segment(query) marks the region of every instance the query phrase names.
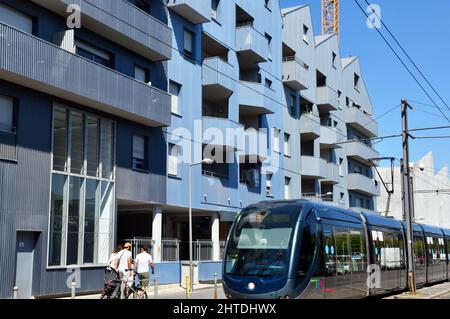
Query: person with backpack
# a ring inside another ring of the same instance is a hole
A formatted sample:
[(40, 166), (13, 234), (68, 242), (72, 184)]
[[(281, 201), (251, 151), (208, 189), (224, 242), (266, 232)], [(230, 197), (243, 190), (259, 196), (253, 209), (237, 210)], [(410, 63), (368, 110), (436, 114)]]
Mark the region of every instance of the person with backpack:
[(121, 299), (123, 299), (126, 294), (127, 283), (132, 275), (131, 271), (132, 267), (132, 255), (131, 251), (132, 245), (128, 242), (123, 245), (124, 249), (118, 253), (116, 261), (116, 268), (122, 281), (121, 286)]
[(135, 259), (134, 268), (138, 278), (138, 282), (143, 290), (147, 289), (149, 281), (149, 273), (151, 268), (153, 275), (154, 273), (154, 266), (152, 257), (149, 253), (148, 254), (149, 250), (147, 246), (142, 246), (140, 254), (137, 255)]

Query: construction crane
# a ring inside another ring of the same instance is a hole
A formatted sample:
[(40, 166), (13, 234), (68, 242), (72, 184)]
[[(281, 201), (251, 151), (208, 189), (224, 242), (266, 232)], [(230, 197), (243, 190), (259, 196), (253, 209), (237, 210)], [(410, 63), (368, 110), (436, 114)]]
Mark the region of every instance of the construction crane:
[(336, 34), (339, 40), (340, 32), (340, 5), (339, 0), (322, 0), (322, 35), (331, 34)]

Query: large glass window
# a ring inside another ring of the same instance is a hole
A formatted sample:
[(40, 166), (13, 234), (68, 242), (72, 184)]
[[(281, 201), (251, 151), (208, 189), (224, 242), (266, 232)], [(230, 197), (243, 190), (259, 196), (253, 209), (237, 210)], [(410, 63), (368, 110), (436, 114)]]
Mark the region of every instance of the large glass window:
[(5, 131), (10, 132), (14, 131), (13, 124), (13, 110), (14, 106), (13, 99), (9, 97), (1, 96), (0, 94), (0, 131)]
[(53, 174), (52, 178), (51, 201), (50, 205), (51, 209), (50, 230), (49, 243), (50, 241), (49, 250), (49, 265), (52, 266), (61, 264), (62, 241), (63, 223), (64, 201), (64, 191), (67, 178), (66, 176), (57, 174)]
[(76, 112), (72, 112), (71, 121), (71, 172), (75, 174), (82, 174), (84, 165), (84, 127), (83, 114)]
[(88, 116), (87, 119), (87, 175), (96, 177), (98, 176), (99, 156), (99, 121), (97, 117)]
[(89, 264), (103, 264), (107, 263), (112, 244), (114, 206), (114, 135), (115, 127), (113, 122), (70, 109), (60, 105), (54, 107), (53, 144), (53, 167), (49, 238), (49, 266), (59, 266)]
[(102, 173), (102, 177), (107, 179), (111, 179), (113, 174), (114, 152), (114, 124), (110, 121), (102, 120), (101, 125), (101, 151)]
[(66, 171), (67, 169), (67, 132), (67, 114), (66, 109), (56, 107), (54, 108), (53, 139), (53, 169), (59, 171)]

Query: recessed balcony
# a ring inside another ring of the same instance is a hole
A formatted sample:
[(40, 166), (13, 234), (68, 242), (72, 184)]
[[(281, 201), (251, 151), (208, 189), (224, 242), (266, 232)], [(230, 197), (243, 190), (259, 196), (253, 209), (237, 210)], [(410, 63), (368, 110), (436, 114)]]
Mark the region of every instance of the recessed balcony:
[(194, 24), (206, 23), (210, 21), (211, 11), (211, 1), (203, 0), (168, 0), (167, 5), (170, 9)]
[(0, 48), (0, 77), (8, 81), (70, 101), (137, 122), (150, 126), (161, 127), (170, 125), (170, 97), (168, 93), (74, 54), (41, 39), (0, 23)]
[(149, 14), (141, 10), (126, 0), (115, 0), (111, 1), (93, 0), (31, 0), (34, 2), (66, 18), (68, 14), (66, 11), (69, 5), (75, 4), (80, 6), (82, 27), (90, 30), (106, 38), (107, 39), (154, 61), (170, 60), (172, 56), (172, 31), (168, 26)]
[(340, 182), (339, 167), (337, 164), (330, 162), (329, 162), (326, 164), (327, 168), (327, 173), (325, 178), (322, 182), (322, 183), (329, 184), (337, 184)]
[(244, 129), (240, 124), (225, 118), (202, 116), (203, 136), (210, 136), (214, 138), (214, 141), (203, 141), (204, 144), (213, 145), (224, 147), (225, 152), (231, 152), (236, 150), (237, 143), (235, 133), (239, 129)]
[(261, 83), (257, 82), (244, 81), (240, 81), (239, 86), (239, 96), (240, 114), (244, 116), (253, 116), (270, 114), (274, 114), (274, 109), (273, 102), (272, 98), (275, 92), (270, 88)]

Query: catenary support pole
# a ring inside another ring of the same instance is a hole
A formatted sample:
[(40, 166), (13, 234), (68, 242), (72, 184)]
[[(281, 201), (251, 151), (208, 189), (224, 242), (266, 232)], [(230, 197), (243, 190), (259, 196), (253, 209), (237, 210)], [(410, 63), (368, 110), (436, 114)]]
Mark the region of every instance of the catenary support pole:
[(406, 100), (402, 100), (402, 108), (401, 112), (402, 124), (402, 149), (403, 147), (402, 176), (403, 185), (402, 193), (403, 207), (406, 225), (407, 225), (407, 245), (408, 261), (409, 287), (411, 292), (416, 294), (414, 257), (413, 238), (413, 210), (414, 200), (412, 192), (412, 187), (409, 161), (410, 163), (409, 150), (409, 138), (410, 136), (408, 132), (408, 109), (411, 107)]

